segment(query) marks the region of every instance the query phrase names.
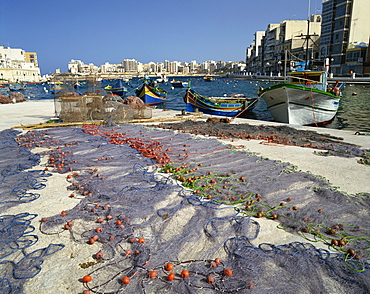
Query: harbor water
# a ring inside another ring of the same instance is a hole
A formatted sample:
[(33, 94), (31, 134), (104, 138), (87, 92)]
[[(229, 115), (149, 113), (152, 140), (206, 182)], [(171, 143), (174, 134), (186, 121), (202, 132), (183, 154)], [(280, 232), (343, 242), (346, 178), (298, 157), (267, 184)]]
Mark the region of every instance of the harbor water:
[[(370, 85), (347, 84), (343, 92), (343, 96), (340, 102), (338, 113), (332, 123), (325, 126), (327, 128), (340, 129), (358, 132), (370, 132)], [(176, 80), (185, 81), (189, 82), (190, 86), (201, 95), (210, 96), (225, 96), (233, 94), (243, 94), (249, 97), (257, 97), (258, 86), (267, 87), (273, 84), (272, 82), (261, 80), (229, 79), (223, 78), (217, 78), (211, 82), (204, 81), (202, 77), (176, 77)], [(173, 78), (169, 78), (168, 82), (159, 84), (159, 86), (167, 91), (168, 95), (165, 103), (157, 108), (169, 109), (181, 111), (185, 109), (185, 105), (183, 97), (187, 88), (173, 88), (170, 82)], [(32, 100), (55, 99), (50, 90), (52, 86), (46, 83), (40, 84), (28, 84), (26, 88), (22, 92), (27, 100)], [(263, 99), (260, 99), (253, 111), (242, 115), (246, 118), (267, 121), (274, 121), (269, 112)], [(141, 84), (140, 80), (132, 80), (126, 85), (128, 90), (127, 96), (135, 95), (135, 91)], [(103, 89), (105, 86), (114, 84), (113, 80), (108, 80), (101, 83), (99, 90)], [(98, 90), (97, 88), (90, 89), (82, 84), (82, 87), (75, 91), (82, 93), (88, 90)], [(10, 93), (7, 87), (0, 88), (0, 94), (6, 96)]]

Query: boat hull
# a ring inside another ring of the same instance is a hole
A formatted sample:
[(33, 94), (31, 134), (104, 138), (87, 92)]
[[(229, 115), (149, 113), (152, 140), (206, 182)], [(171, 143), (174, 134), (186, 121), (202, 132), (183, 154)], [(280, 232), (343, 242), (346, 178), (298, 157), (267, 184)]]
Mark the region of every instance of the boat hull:
[(20, 91), (25, 89), (25, 86), (23, 84), (19, 83), (13, 83), (8, 85), (10, 91)]
[(212, 77), (204, 77), (204, 79), (203, 77), (204, 81), (209, 82), (213, 82), (214, 80), (214, 78)]
[(171, 82), (172, 87), (177, 88), (183, 88), (188, 87), (188, 82), (185, 82), (178, 81), (174, 82)]
[(122, 80), (118, 80), (113, 86), (108, 86), (104, 88), (106, 90), (116, 95), (123, 96), (127, 93), (127, 88), (123, 86), (123, 84)]
[(162, 103), (166, 100), (167, 92), (159, 88), (152, 87), (150, 86), (146, 83), (144, 83), (142, 87), (136, 92), (137, 96), (142, 99), (145, 104), (150, 105), (157, 105)]
[(323, 124), (331, 121), (336, 114), (339, 106), (340, 97), (334, 95), (330, 93), (316, 89), (288, 84), (281, 84), (270, 87), (260, 92), (260, 97), (262, 97), (266, 103), (269, 110), (275, 121), (298, 125), (308, 125)]
[[(235, 102), (231, 103), (221, 102), (218, 103), (217, 100), (210, 99), (206, 97), (201, 95), (190, 89), (188, 89), (184, 97), (184, 101), (186, 104), (186, 112), (195, 112), (199, 111), (208, 114), (213, 115), (233, 117), (239, 114), (247, 108), (248, 110), (252, 110), (257, 102), (258, 99), (251, 99), (247, 100), (240, 99), (240, 102)], [(221, 97), (219, 101), (221, 101)]]
[(127, 93), (127, 89), (125, 88), (113, 88), (109, 90), (111, 93), (116, 95), (123, 96)]

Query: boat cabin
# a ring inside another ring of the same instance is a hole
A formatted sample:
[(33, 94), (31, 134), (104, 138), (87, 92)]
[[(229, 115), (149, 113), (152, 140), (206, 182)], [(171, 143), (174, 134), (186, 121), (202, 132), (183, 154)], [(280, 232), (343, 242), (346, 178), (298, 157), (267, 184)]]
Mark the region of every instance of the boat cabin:
[(288, 73), (288, 83), (299, 86), (314, 88), (319, 90), (326, 91), (327, 87), (327, 76), (326, 72), (320, 71), (296, 71), (298, 72), (294, 72)]

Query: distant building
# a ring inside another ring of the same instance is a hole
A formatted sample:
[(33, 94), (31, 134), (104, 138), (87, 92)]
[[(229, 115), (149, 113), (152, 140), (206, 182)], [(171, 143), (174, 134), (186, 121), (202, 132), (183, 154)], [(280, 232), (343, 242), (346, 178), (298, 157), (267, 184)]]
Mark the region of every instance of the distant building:
[(198, 64), (197, 64), (196, 60), (192, 60), (189, 65), (189, 69), (190, 73), (194, 73), (197, 72), (198, 68)]
[(329, 57), (331, 72), (335, 74), (342, 74), (352, 72), (363, 73), (367, 65), (366, 61), (369, 54), (370, 20), (368, 9), (369, 7), (369, 0), (323, 0), (321, 37), (320, 44), (320, 55), (321, 61)]
[(120, 63), (123, 65), (125, 73), (135, 73), (139, 72), (138, 66), (138, 62), (134, 59), (125, 59)]
[(168, 71), (170, 72), (168, 73), (176, 74), (179, 70), (180, 62), (176, 61), (172, 61), (173, 62), (170, 62)]
[[(245, 71), (250, 74), (279, 75), (283, 72), (285, 60), (285, 52), (289, 52), (296, 60), (311, 60), (318, 55), (318, 45), (319, 35), (321, 28), (321, 15), (312, 15), (310, 21), (304, 20), (285, 20), (277, 24), (268, 24), (266, 31), (256, 31), (254, 41), (247, 50), (246, 57)], [(307, 32), (311, 37), (307, 39)]]
[(189, 62), (171, 61), (166, 60), (163, 62), (151, 62), (143, 64), (133, 59), (123, 59), (120, 64), (111, 64), (107, 62), (100, 66), (96, 66), (92, 63), (86, 64), (80, 60), (76, 60), (72, 59), (68, 64), (68, 73), (79, 75), (100, 73), (103, 74), (117, 74), (126, 73), (130, 75), (143, 74), (157, 75), (160, 74), (179, 74), (183, 75), (204, 73), (202, 74), (213, 74), (219, 72), (245, 70), (245, 66), (244, 62), (240, 62), (228, 61), (230, 62), (220, 61), (216, 62), (211, 60), (203, 62), (202, 64), (198, 64), (195, 60)]
[(72, 59), (68, 64), (68, 72), (73, 74), (77, 74), (82, 72), (82, 70), (83, 62), (79, 60), (74, 60)]
[(7, 80), (11, 82), (19, 81), (30, 82), (37, 82), (41, 81), (40, 70), (38, 66), (37, 54), (34, 52), (27, 52), (22, 49), (17, 49), (8, 47), (0, 46), (0, 80)]
[[(323, 0), (322, 7), (322, 15), (311, 15), (308, 29), (308, 20), (286, 20), (278, 24), (269, 24), (264, 32), (256, 31), (254, 41), (246, 50), (246, 71), (250, 74), (280, 75), (283, 70), (285, 62), (285, 52), (289, 53), (287, 61), (293, 60), (301, 61), (312, 60), (311, 69), (322, 69), (325, 61), (329, 61), (331, 74), (370, 73), (370, 52), (369, 48), (370, 30), (370, 17), (368, 16), (369, 0)], [(287, 71), (292, 70), (291, 64), (287, 62)], [(311, 38), (306, 38), (308, 33)]]
[(265, 36), (265, 31), (256, 31), (254, 35), (254, 41), (249, 47), (247, 50), (246, 59), (246, 69), (249, 74), (253, 73), (256, 74), (261, 73), (262, 69), (262, 45), (261, 47), (263, 37)]

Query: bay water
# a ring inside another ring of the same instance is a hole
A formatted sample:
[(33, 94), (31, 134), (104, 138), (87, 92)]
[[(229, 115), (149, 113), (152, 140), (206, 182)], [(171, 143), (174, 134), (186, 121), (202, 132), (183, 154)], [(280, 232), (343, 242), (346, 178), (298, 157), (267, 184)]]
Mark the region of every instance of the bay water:
[[(332, 123), (325, 126), (327, 128), (342, 129), (357, 132), (370, 132), (370, 85), (347, 84), (343, 91), (343, 96), (340, 102), (338, 113)], [(217, 78), (211, 82), (204, 81), (203, 77), (176, 77), (176, 80), (189, 82), (190, 86), (201, 95), (208, 96), (227, 96), (233, 94), (243, 94), (252, 98), (258, 97), (257, 93), (259, 86), (267, 87), (274, 84), (268, 81), (257, 80)], [(183, 97), (187, 88), (173, 88), (170, 82), (173, 78), (169, 78), (169, 82), (159, 84), (159, 86), (168, 92), (166, 102), (157, 108), (169, 109), (181, 111), (186, 109)], [(26, 88), (22, 92), (27, 100), (34, 100), (55, 99), (50, 90), (52, 85), (45, 83), (39, 84), (28, 84)], [(263, 99), (260, 99), (253, 110), (242, 115), (246, 118), (267, 121), (274, 121), (267, 108)], [(142, 82), (133, 80), (126, 85), (128, 89), (127, 96), (135, 95), (135, 90)], [(101, 83), (101, 89), (108, 85), (114, 85), (114, 80), (108, 80)], [(9, 94), (8, 87), (0, 88), (0, 94), (6, 96)], [(78, 92), (89, 90), (81, 86)]]

